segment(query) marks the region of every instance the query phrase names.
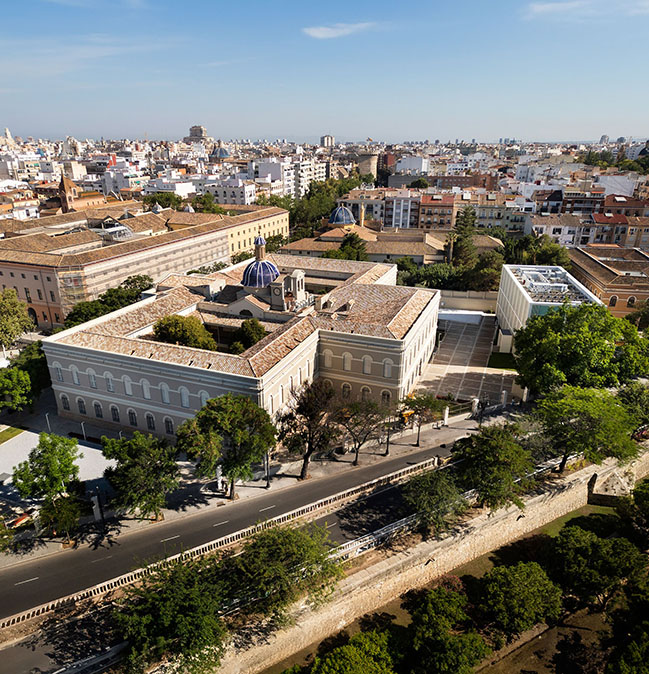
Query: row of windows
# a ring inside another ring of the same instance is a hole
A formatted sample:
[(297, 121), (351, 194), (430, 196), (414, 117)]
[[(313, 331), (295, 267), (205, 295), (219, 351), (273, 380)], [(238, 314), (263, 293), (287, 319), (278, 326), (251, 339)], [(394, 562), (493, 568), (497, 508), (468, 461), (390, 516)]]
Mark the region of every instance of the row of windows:
[[(345, 382), (341, 386), (341, 396), (343, 400), (348, 400), (351, 398), (352, 390), (351, 383)], [(387, 390), (382, 390), (381, 395), (381, 404), (386, 407), (390, 405), (391, 399), (391, 392)], [(363, 386), (361, 389), (361, 400), (365, 402), (370, 399), (372, 392), (371, 388), (367, 386)], [(327, 379), (323, 380), (327, 382), (333, 387), (333, 385), (331, 381)]]
[[(154, 415), (148, 411), (145, 415), (145, 421), (147, 430), (152, 431), (156, 431), (156, 423)], [(95, 400), (92, 404), (95, 417), (99, 419), (104, 419), (103, 405), (99, 402)], [(127, 411), (128, 421), (131, 426), (138, 427), (138, 421), (137, 412), (130, 407)], [(120, 423), (120, 412), (118, 406), (110, 405), (110, 415), (113, 422)], [(166, 434), (174, 434), (174, 429), (173, 420), (166, 416), (163, 421)], [(79, 414), (86, 415), (87, 411), (85, 400), (80, 397), (76, 399), (76, 403)], [(65, 394), (61, 394), (60, 399), (62, 408), (69, 412), (71, 408), (69, 397)]]
[[(363, 374), (372, 374), (372, 368), (373, 360), (370, 355), (366, 355), (361, 358), (362, 364), (362, 370)], [(388, 359), (384, 359), (382, 362), (383, 370), (383, 378), (392, 378), (392, 368), (394, 364), (392, 360)], [(351, 371), (353, 358), (351, 353), (347, 352), (342, 354), (342, 367), (344, 371)], [(333, 352), (330, 350), (323, 350), (323, 362), (325, 368), (332, 368), (333, 364)]]
[[(9, 272), (9, 276), (11, 277), (15, 277), (14, 272)], [(51, 283), (51, 277), (47, 275), (46, 280)], [(38, 275), (33, 275), (34, 280), (39, 280), (39, 279)], [(21, 273), (21, 278), (26, 279), (26, 275), (23, 273)], [(0, 276), (4, 275), (4, 271), (0, 271)]]
[[(637, 300), (636, 296), (632, 296), (628, 298), (626, 306), (629, 307), (634, 307)], [(618, 301), (618, 296), (614, 295), (610, 297), (609, 302), (609, 306), (611, 307), (615, 307)]]
[[(186, 408), (190, 408), (190, 395), (189, 390), (185, 387), (181, 386), (178, 390), (181, 406)], [(166, 404), (170, 404), (170, 397), (171, 389), (166, 383), (162, 382), (159, 387), (161, 400)], [(133, 396), (133, 382), (126, 374), (119, 380), (122, 383), (125, 395)], [(145, 378), (139, 381), (142, 391), (142, 397), (147, 400), (151, 400), (151, 385)], [(107, 372), (103, 375), (106, 391), (111, 392), (115, 392), (115, 381), (113, 376)], [(98, 389), (96, 373), (92, 369), (88, 369), (85, 373), (87, 375), (90, 388)], [(53, 364), (57, 381), (61, 382), (65, 381), (62, 368), (58, 362)], [(79, 369), (73, 365), (70, 368), (72, 380), (75, 385), (80, 385)], [(198, 394), (200, 401), (201, 408), (210, 397), (207, 391), (201, 390)]]

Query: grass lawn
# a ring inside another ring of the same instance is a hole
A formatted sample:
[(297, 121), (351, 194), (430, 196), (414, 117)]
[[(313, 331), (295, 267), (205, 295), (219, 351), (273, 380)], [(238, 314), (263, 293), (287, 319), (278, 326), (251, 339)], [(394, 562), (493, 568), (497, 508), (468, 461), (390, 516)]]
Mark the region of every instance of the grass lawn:
[(513, 355), (510, 353), (502, 352), (493, 352), (490, 356), (488, 363), (488, 367), (493, 368), (511, 370), (516, 371), (515, 361)]
[(8, 427), (0, 432), (0, 444), (1, 444), (10, 439), (18, 435), (24, 431), (20, 428)]

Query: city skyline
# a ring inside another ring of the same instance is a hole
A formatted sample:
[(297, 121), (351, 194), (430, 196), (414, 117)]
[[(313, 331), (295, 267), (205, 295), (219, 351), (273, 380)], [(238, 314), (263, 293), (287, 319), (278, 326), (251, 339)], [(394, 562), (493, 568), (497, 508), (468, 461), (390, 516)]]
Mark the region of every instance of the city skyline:
[[(638, 90), (633, 65), (643, 59), (642, 40), (649, 18), (649, 3), (645, 0), (569, 0), (562, 2), (502, 2), (486, 7), (473, 0), (465, 1), (463, 11), (440, 2), (413, 2), (407, 16), (385, 2), (330, 3), (324, 8), (286, 2), (279, 10), (261, 3), (218, 7), (206, 2), (194, 3), (192, 14), (180, 12), (173, 3), (147, 0), (123, 0), (109, 5), (103, 0), (42, 0), (29, 20), (24, 5), (4, 8), (7, 25), (29, 25), (31, 37), (3, 39), (0, 125), (21, 136), (59, 138), (71, 135), (81, 138), (121, 137), (171, 140), (180, 138), (191, 124), (202, 123), (215, 138), (285, 138), (302, 143), (329, 132), (342, 142), (369, 137), (388, 142), (462, 138), (493, 142), (504, 136), (540, 141), (588, 141), (607, 135), (646, 137), (644, 112), (649, 94)], [(606, 94), (612, 88), (633, 91), (634, 106), (622, 108), (617, 98)]]

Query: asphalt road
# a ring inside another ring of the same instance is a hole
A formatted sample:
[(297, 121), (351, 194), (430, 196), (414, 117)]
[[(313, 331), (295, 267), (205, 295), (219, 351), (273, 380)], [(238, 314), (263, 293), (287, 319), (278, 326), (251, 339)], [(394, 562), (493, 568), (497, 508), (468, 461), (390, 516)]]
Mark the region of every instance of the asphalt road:
[[(396, 458), (391, 458), (366, 466), (350, 467), (348, 471), (333, 476), (311, 480), (275, 491), (271, 489), (258, 497), (235, 502), (197, 514), (152, 525), (148, 528), (119, 536), (96, 547), (85, 547), (22, 563), (0, 571), (0, 586), (2, 590), (0, 617), (6, 617), (119, 576), (153, 561), (202, 544), (245, 528), (265, 518), (275, 517), (335, 493), (340, 492), (439, 454), (443, 455), (449, 451), (433, 446)], [(395, 516), (389, 516), (387, 507), (381, 517), (381, 501), (388, 502), (389, 495), (385, 491), (369, 500), (363, 500), (363, 510), (374, 513), (361, 529), (365, 533), (388, 523)], [(358, 537), (353, 533), (355, 525), (350, 518), (348, 522), (335, 521), (331, 537), (340, 542)], [(456, 438), (467, 433), (462, 429), (449, 429)], [(448, 442), (450, 437), (445, 433), (438, 440)], [(320, 519), (333, 523), (332, 515)]]

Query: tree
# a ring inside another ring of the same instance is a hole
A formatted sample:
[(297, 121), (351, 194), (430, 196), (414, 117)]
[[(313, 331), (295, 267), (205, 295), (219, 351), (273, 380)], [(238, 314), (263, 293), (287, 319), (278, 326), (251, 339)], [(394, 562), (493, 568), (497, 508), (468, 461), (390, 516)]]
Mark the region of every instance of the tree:
[(154, 324), (153, 333), (156, 339), (163, 342), (182, 345), (200, 349), (204, 349), (213, 351), (217, 350), (217, 345), (212, 336), (201, 321), (196, 316), (190, 316), (170, 315), (160, 319)]
[(649, 424), (649, 388), (638, 381), (632, 381), (627, 384), (617, 392), (617, 398), (632, 418), (636, 428), (644, 425)]
[(280, 248), (288, 243), (288, 239), (281, 234), (278, 234), (267, 237), (266, 242), (266, 253), (272, 253), (277, 252)]
[(455, 229), (459, 237), (468, 234), (473, 234), (473, 230), (475, 229), (477, 221), (477, 215), (475, 209), (471, 206), (465, 206), (457, 215), (455, 225)]
[(171, 192), (157, 192), (153, 194), (147, 195), (143, 198), (143, 203), (151, 208), (157, 203), (157, 204), (163, 208), (171, 208), (178, 211), (182, 206), (183, 201), (181, 197)]
[(425, 393), (421, 393), (408, 396), (400, 403), (405, 410), (412, 412), (417, 425), (417, 435), (416, 446), (420, 447), (421, 424), (442, 418), (442, 413), (444, 408), (448, 403), (437, 399), (433, 394)]
[(459, 266), (466, 267), (473, 267), (477, 264), (478, 258), (477, 248), (476, 247), (473, 238), (473, 233), (458, 234), (454, 245), (453, 260), (453, 265), (457, 267)]
[(340, 401), (333, 411), (332, 419), (342, 430), (346, 438), (351, 445), (355, 455), (353, 466), (358, 465), (360, 449), (367, 442), (378, 437), (382, 429), (386, 416), (386, 411), (373, 401), (364, 401)]
[(44, 502), (39, 511), (39, 519), (42, 526), (47, 530), (51, 531), (53, 535), (64, 534), (66, 542), (69, 543), (71, 535), (79, 526), (79, 520), (81, 513), (81, 509), (75, 497), (71, 496), (60, 496)]
[(38, 445), (30, 451), (27, 461), (22, 462), (14, 468), (12, 481), (22, 497), (40, 497), (52, 502), (55, 498), (66, 496), (70, 483), (78, 477), (79, 467), (75, 462), (84, 456), (78, 451), (77, 440), (47, 433), (40, 433)]
[(514, 339), (516, 364), (519, 374), (519, 383), (536, 393), (556, 388), (566, 383), (574, 386), (591, 387), (615, 386), (649, 370), (649, 342), (638, 334), (636, 328), (627, 321), (612, 316), (604, 306), (585, 303), (577, 306), (565, 304), (542, 315), (531, 316), (524, 327), (516, 332)]
[(555, 539), (551, 549), (549, 571), (551, 576), (563, 589), (566, 594), (575, 596), (585, 603), (605, 608), (608, 602), (626, 578), (632, 575), (645, 566), (646, 561), (643, 555), (631, 542), (624, 538), (600, 538), (594, 533), (577, 526), (565, 526)]
[(138, 511), (142, 519), (151, 516), (157, 520), (161, 519), (166, 495), (178, 487), (179, 481), (179, 469), (175, 459), (176, 450), (165, 441), (150, 434), (145, 435), (136, 431), (131, 439), (122, 438), (116, 439), (103, 436), (101, 440), (104, 457), (117, 461), (117, 465), (106, 469), (105, 476), (117, 491), (116, 504), (128, 512)]
[(285, 608), (307, 592), (316, 600), (326, 595), (332, 589), (332, 582), (339, 578), (342, 572), (339, 562), (330, 557), (331, 550), (326, 528), (312, 524), (299, 528), (273, 526), (256, 534), (244, 542), (241, 554), (225, 559), (219, 572), (227, 579), (230, 596), (237, 599), (243, 613), (249, 615), (268, 615), (281, 616)]
[(622, 405), (613, 395), (602, 389), (589, 388), (584, 389), (567, 385), (549, 393), (538, 404), (536, 413), (543, 427), (546, 436), (550, 438), (555, 449), (561, 456), (559, 472), (563, 471), (569, 456), (576, 455), (583, 456), (586, 460), (599, 464), (607, 457), (614, 457), (621, 461), (630, 459), (637, 455), (637, 444), (630, 438), (634, 425), (631, 417)]
[(19, 300), (16, 290), (12, 288), (5, 288), (0, 291), (0, 316), (2, 316), (0, 323), (0, 345), (5, 349), (10, 347), (18, 337), (34, 328), (34, 324), (27, 311), (27, 304)]
[(624, 318), (633, 324), (639, 331), (646, 331), (649, 326), (649, 300), (646, 300), (639, 304), (636, 310), (626, 315)]
[(458, 481), (462, 489), (468, 490), (474, 489), (481, 507), (488, 506), (492, 511), (513, 504), (522, 509), (524, 507), (520, 496), (524, 488), (524, 478), (532, 469), (531, 454), (519, 444), (516, 437), (517, 427), (511, 423), (500, 426), (496, 425), (481, 428), (480, 432), (459, 440), (454, 444), (453, 458), (457, 462), (456, 471)]
[(481, 580), (480, 604), (479, 609), (495, 627), (505, 633), (509, 640), (546, 619), (555, 620), (559, 617), (562, 607), (562, 590), (550, 580), (541, 566), (535, 562), (520, 562), (516, 565), (495, 567), (486, 573)]
[(438, 535), (448, 529), (449, 524), (465, 511), (467, 505), (464, 498), (453, 481), (448, 470), (433, 470), (416, 476), (410, 479), (403, 488), (404, 501), (414, 513), (418, 513), (420, 524), (426, 533), (433, 531)]
[(205, 194), (197, 196), (192, 199), (192, 206), (197, 212), (219, 214), (225, 214), (228, 212), (215, 202), (213, 193), (206, 192)]
[(558, 641), (556, 647), (556, 652), (551, 660), (555, 667), (555, 674), (601, 674), (604, 670), (607, 658), (607, 654), (602, 645), (585, 643), (580, 633), (576, 630), (562, 636)]
[(0, 517), (0, 553), (4, 552), (10, 549), (13, 543), (13, 533), (6, 524), (4, 518)]
[(428, 181), (424, 178), (418, 178), (410, 183), (407, 188), (414, 189), (425, 189), (429, 187), (429, 185)]
[(320, 379), (304, 383), (301, 388), (290, 392), (290, 398), (287, 411), (282, 414), (279, 419), (279, 439), (290, 452), (302, 455), (302, 465), (299, 480), (307, 479), (309, 462), (314, 453), (326, 451), (331, 445), (338, 433), (337, 429), (334, 424), (329, 423), (327, 418), (335, 393), (330, 383), (325, 380)]
[(21, 411), (26, 405), (30, 405), (33, 401), (31, 380), (28, 373), (15, 367), (0, 369), (0, 410), (5, 409), (12, 411)]
[(230, 498), (235, 499), (235, 480), (252, 478), (251, 464), (262, 459), (275, 444), (276, 431), (267, 412), (259, 407), (248, 397), (229, 393), (220, 397), (208, 400), (195, 417), (184, 422), (179, 428), (177, 434), (177, 450), (186, 452), (188, 456), (197, 460), (196, 473), (200, 476), (214, 476), (220, 464), (224, 475), (230, 480)]
[(341, 259), (359, 261), (365, 261), (369, 260), (366, 250), (365, 242), (354, 232), (347, 233), (342, 241), (339, 249), (334, 249), (324, 252), (323, 257), (328, 258)]
[(244, 350), (252, 346), (262, 339), (268, 334), (260, 322), (257, 318), (250, 318), (243, 321), (240, 327), (235, 333), (235, 340), (243, 345)]
[(28, 374), (30, 381), (32, 399), (37, 399), (42, 391), (52, 385), (46, 358), (42, 348), (42, 342), (38, 341), (30, 344), (21, 350), (19, 354), (11, 360), (11, 366)]
[(456, 629), (469, 623), (465, 609), (468, 600), (465, 595), (438, 586), (427, 593), (419, 605), (412, 613), (412, 620), (408, 630), (409, 641), (413, 652), (408, 659), (411, 674), (472, 674), (474, 666), (488, 655), (490, 650), (482, 638), (476, 632), (469, 630), (459, 634)]
[(231, 261), (232, 265), (234, 265), (249, 259), (253, 258), (254, 254), (250, 251), (242, 251), (230, 256)]
[(552, 240), (550, 236), (544, 234), (536, 240), (537, 244), (533, 264), (560, 266), (566, 269), (570, 269), (571, 263), (567, 248)]
[(625, 524), (629, 526), (641, 544), (646, 547), (649, 542), (649, 481), (645, 480), (636, 485), (630, 496), (617, 498), (616, 511)]
[(322, 657), (317, 656), (311, 670), (311, 674), (394, 674), (395, 670), (389, 644), (389, 634), (387, 630), (380, 632), (376, 631), (362, 632), (353, 636), (347, 644), (336, 648)]
[(226, 601), (222, 585), (212, 582), (213, 563), (210, 559), (187, 560), (175, 560), (157, 568), (154, 573), (143, 576), (138, 584), (127, 586), (124, 591), (124, 597), (118, 600), (114, 616), (119, 633), (128, 644), (127, 659), (129, 671), (144, 672), (147, 667), (168, 656), (179, 658), (179, 672), (203, 672), (218, 667), (228, 634), (227, 628), (221, 615)]

